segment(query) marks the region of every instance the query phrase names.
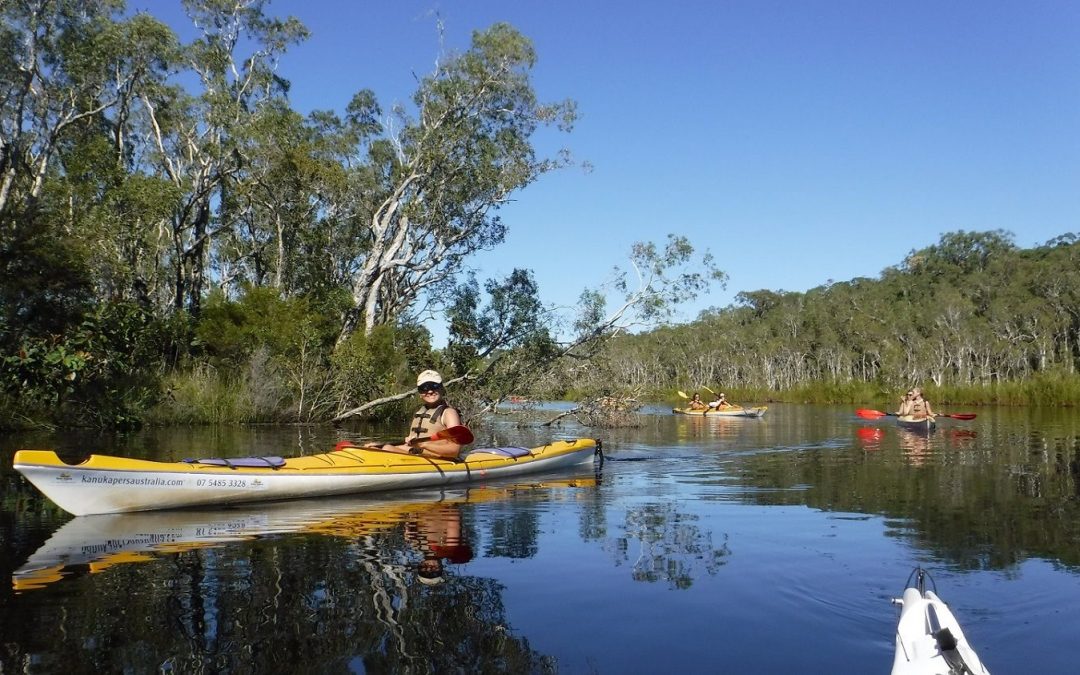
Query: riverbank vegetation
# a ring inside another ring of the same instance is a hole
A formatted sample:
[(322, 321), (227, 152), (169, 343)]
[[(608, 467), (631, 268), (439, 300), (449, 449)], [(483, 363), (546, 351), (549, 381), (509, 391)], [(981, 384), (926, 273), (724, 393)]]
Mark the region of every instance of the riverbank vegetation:
[(551, 374), (550, 387), (569, 380), (584, 391), (615, 382), (656, 391), (657, 382), (669, 390), (721, 386), (730, 400), (813, 402), (847, 402), (892, 401), (902, 389), (921, 384), (933, 402), (1021, 405), (1075, 405), (1080, 399), (1080, 239), (1070, 233), (1031, 249), (1018, 248), (1009, 232), (957, 232), (944, 234), (938, 243), (919, 249), (875, 279), (863, 278), (826, 284), (803, 293), (763, 290), (739, 293), (736, 304), (706, 311), (693, 323), (624, 336), (608, 344), (595, 367)]
[[(587, 289), (575, 316), (563, 316), (543, 306), (531, 271), (520, 267), (501, 279), (480, 280), (464, 272), (471, 255), (500, 245), (508, 229), (498, 211), (510, 197), (549, 172), (576, 164), (566, 150), (541, 151), (532, 141), (537, 131), (569, 132), (577, 115), (574, 101), (539, 101), (530, 80), (537, 56), (529, 39), (503, 23), (476, 32), (468, 49), (439, 54), (432, 71), (418, 78), (412, 100), (385, 112), (370, 89), (354, 93), (344, 111), (317, 110), (303, 116), (291, 107), (284, 64), (289, 47), (309, 37), (298, 20), (269, 16), (265, 0), (182, 0), (197, 36), (185, 45), (171, 28), (147, 13), (127, 14), (123, 1), (33, 0), (0, 5), (0, 209), (0, 426), (342, 420), (358, 415), (395, 416), (409, 403), (416, 371), (434, 367), (444, 372), (456, 401), (477, 412), (525, 386), (560, 358), (588, 359), (603, 342), (635, 325), (652, 325), (724, 275), (676, 235), (660, 246), (644, 241), (628, 254), (633, 273), (617, 271), (608, 290)], [(438, 312), (449, 322), (449, 343), (436, 351), (424, 323)]]

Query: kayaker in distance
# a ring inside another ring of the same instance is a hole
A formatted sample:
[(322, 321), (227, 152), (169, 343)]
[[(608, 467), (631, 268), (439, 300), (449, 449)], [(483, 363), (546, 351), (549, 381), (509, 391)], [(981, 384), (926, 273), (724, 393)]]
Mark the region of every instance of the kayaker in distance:
[(701, 399), (700, 394), (695, 392), (689, 402), (689, 409), (694, 410), (707, 410), (709, 406), (706, 405)]
[(388, 444), (380, 446), (366, 446), (385, 451), (428, 456), (433, 458), (456, 459), (463, 446), (451, 439), (427, 440), (414, 440), (429, 437), (442, 430), (461, 425), (460, 412), (446, 401), (441, 376), (436, 370), (425, 370), (417, 377), (417, 389), (423, 405), (414, 414), (408, 434), (401, 445)]
[(708, 408), (719, 409), (727, 408), (731, 406), (727, 401), (724, 393), (719, 393), (716, 400), (713, 401), (708, 404)]
[(924, 398), (919, 387), (914, 387), (902, 397), (900, 407), (896, 415), (903, 417), (908, 416), (914, 419), (918, 419), (935, 418), (929, 401)]

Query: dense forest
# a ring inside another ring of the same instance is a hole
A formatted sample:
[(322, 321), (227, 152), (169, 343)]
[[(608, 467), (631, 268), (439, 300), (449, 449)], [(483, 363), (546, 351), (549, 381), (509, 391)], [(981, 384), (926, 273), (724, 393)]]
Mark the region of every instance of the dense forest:
[(762, 290), (739, 293), (733, 306), (705, 311), (696, 322), (618, 338), (605, 349), (602, 368), (582, 369), (578, 374), (584, 388), (599, 387), (604, 381), (626, 383), (642, 391), (654, 390), (657, 383), (688, 388), (719, 385), (760, 399), (856, 401), (866, 397), (894, 396), (899, 389), (922, 383), (944, 400), (1022, 404), (1075, 404), (1080, 396), (1077, 373), (1080, 362), (1080, 238), (1068, 233), (1033, 249), (1018, 249), (1010, 232), (957, 232), (944, 234), (938, 243), (911, 252), (904, 261), (883, 271), (879, 278), (832, 282), (803, 293)]
[[(711, 310), (690, 325), (663, 327), (677, 306), (727, 281), (710, 254), (696, 252), (682, 236), (636, 244), (605, 287), (586, 290), (570, 316), (545, 306), (531, 270), (520, 267), (502, 279), (477, 279), (466, 270), (472, 254), (499, 246), (508, 231), (499, 209), (509, 198), (550, 172), (580, 165), (566, 149), (543, 153), (534, 141), (537, 131), (570, 132), (577, 116), (575, 101), (538, 101), (530, 78), (537, 56), (529, 39), (505, 23), (476, 31), (468, 48), (439, 54), (432, 71), (418, 78), (411, 101), (383, 110), (373, 90), (357, 91), (342, 111), (296, 112), (288, 97), (287, 48), (310, 37), (298, 20), (268, 15), (266, 0), (181, 0), (197, 34), (189, 44), (151, 14), (128, 12), (122, 0), (30, 0), (0, 4), (0, 427), (329, 420), (403, 414), (416, 372), (432, 366), (445, 373), (456, 401), (470, 414), (490, 410), (508, 394), (637, 396), (714, 383), (762, 396), (797, 400), (816, 386), (824, 398), (851, 397), (923, 380), (943, 388), (1039, 384), (1043, 399), (1017, 389), (1017, 402), (1075, 400), (1080, 245), (1070, 234), (1031, 250), (1019, 250), (1007, 232), (950, 233), (878, 278), (835, 283), (805, 293), (743, 292), (734, 306)], [(427, 322), (437, 316), (449, 327), (446, 347), (434, 348)]]

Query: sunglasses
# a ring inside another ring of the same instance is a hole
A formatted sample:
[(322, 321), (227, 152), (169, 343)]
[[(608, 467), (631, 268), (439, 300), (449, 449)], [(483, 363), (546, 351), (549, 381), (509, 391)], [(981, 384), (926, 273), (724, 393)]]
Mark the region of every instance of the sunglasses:
[(428, 393), (437, 392), (441, 390), (441, 385), (434, 383), (425, 383), (418, 386), (417, 389), (419, 393), (423, 394)]

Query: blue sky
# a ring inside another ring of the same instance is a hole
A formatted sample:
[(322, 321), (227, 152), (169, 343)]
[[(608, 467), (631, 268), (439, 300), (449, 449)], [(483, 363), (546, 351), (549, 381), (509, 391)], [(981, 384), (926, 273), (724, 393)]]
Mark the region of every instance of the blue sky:
[[(501, 212), (510, 229), (506, 244), (474, 261), (482, 276), (502, 275), (519, 266), (534, 269), (545, 303), (570, 306), (584, 288), (601, 284), (615, 264), (625, 266), (631, 243), (678, 232), (712, 253), (731, 281), (686, 308), (679, 317), (690, 320), (704, 307), (729, 305), (738, 291), (761, 289), (803, 291), (831, 280), (872, 277), (950, 231), (1006, 229), (1026, 248), (1080, 227), (1080, 3), (1070, 1), (770, 0), (618, 3), (578, 0), (352, 2), (343, 0), (274, 0), (268, 12), (299, 17), (313, 36), (284, 56), (279, 72), (292, 82), (291, 98), (297, 110), (342, 109), (356, 89), (372, 88), (384, 107), (410, 99), (415, 75), (429, 72), (439, 49), (435, 15), (443, 20), (448, 48), (467, 49), (471, 32), (505, 20), (533, 40), (539, 59), (533, 78), (541, 100), (576, 99), (581, 119), (571, 135), (538, 139), (546, 147), (565, 146), (594, 167), (589, 173), (573, 169), (547, 175)], [(183, 20), (179, 2), (136, 0), (129, 5), (172, 23)]]

